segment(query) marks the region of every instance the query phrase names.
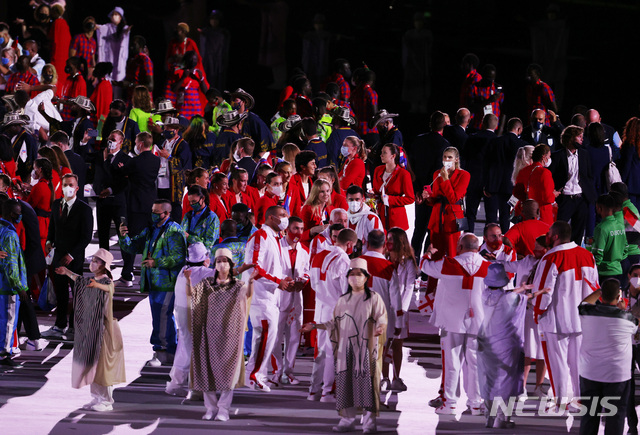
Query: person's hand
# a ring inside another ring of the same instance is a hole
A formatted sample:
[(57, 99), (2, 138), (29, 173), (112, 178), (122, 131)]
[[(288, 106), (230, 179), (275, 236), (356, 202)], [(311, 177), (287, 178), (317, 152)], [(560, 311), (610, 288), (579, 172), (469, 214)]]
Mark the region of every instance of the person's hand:
[(56, 268), (55, 269), (55, 273), (61, 275), (68, 275), (69, 271), (66, 267), (60, 266)]
[(0, 251), (0, 259), (3, 259), (7, 257), (8, 255), (8, 253), (4, 251)]
[(88, 130), (85, 130), (82, 141), (84, 143), (88, 143), (91, 138), (91, 136), (89, 136), (89, 130), (91, 129), (86, 129)]
[(69, 254), (67, 254), (60, 260), (60, 264), (63, 266), (68, 266), (72, 261), (73, 260)]
[(97, 281), (96, 283), (95, 279), (91, 278), (89, 284), (88, 283), (87, 287), (92, 288), (96, 288), (97, 286)]
[(491, 261), (495, 261), (496, 259), (496, 255), (487, 251), (483, 254), (481, 254), (485, 259)]
[(314, 236), (321, 233), (322, 232), (329, 226), (328, 224), (324, 224), (323, 225), (313, 226), (315, 227), (311, 228), (310, 233), (313, 237)]
[(438, 249), (437, 249), (430, 244), (427, 248), (425, 252), (428, 256), (428, 257), (432, 257), (434, 255), (438, 252)]
[(556, 122), (558, 118), (557, 114), (553, 111), (552, 110), (548, 110), (548, 113), (549, 119), (551, 123), (555, 123)]
[(25, 82), (19, 82), (16, 86), (16, 90), (22, 90), (27, 92), (31, 92), (33, 89), (33, 87), (27, 83)]
[(561, 192), (555, 190), (553, 191), (554, 197), (558, 198), (557, 197), (561, 194)]
[(394, 328), (394, 336), (399, 336), (402, 330), (402, 328)]
[(521, 293), (525, 291), (530, 290), (533, 288), (533, 284), (523, 284), (523, 285), (513, 290), (513, 293)]
[(28, 295), (26, 291), (22, 290), (18, 291), (18, 293), (21, 303), (26, 303), (28, 300)]
[(45, 246), (45, 254), (48, 255), (52, 249), (52, 246), (50, 242), (47, 242)]
[(107, 188), (108, 189), (104, 189), (99, 195), (99, 197), (103, 199), (109, 196), (110, 194), (110, 190)]
[(156, 263), (155, 259), (151, 258), (148, 258), (142, 261), (142, 265), (149, 268), (153, 268), (156, 267)]
[(449, 180), (449, 175), (448, 170), (444, 167), (442, 167), (440, 171), (440, 175), (443, 180)]
[(39, 113), (44, 114), (45, 112), (45, 106), (43, 102), (42, 102), (38, 105), (38, 109), (37, 107)]
[(299, 332), (303, 333), (307, 333), (312, 331), (314, 328), (314, 324), (312, 323), (306, 323), (308, 324), (304, 324), (299, 331)]
[(190, 281), (192, 273), (192, 270), (190, 269), (185, 269), (183, 273), (187, 281)]
[(280, 281), (279, 288), (285, 291), (291, 291), (291, 287), (293, 286), (294, 282), (293, 278), (286, 276), (288, 277), (285, 277)]
[(150, 119), (152, 118), (149, 118), (150, 126), (149, 124), (149, 129), (152, 133), (161, 134), (162, 132), (162, 126), (157, 124)]
[(255, 265), (250, 263), (246, 263), (241, 266), (237, 268), (236, 269), (237, 274), (240, 274), (249, 269), (253, 268)]
[(164, 149), (160, 149), (158, 155), (159, 153), (159, 156), (166, 159), (170, 157), (170, 153), (166, 150)]
[(119, 229), (121, 237), (125, 237), (128, 233), (128, 227), (123, 224), (121, 224)]
[(379, 336), (383, 334), (385, 328), (383, 326), (385, 325), (378, 325), (375, 330), (374, 335), (375, 336)]
[(484, 189), (483, 188), (483, 193), (485, 197), (490, 198), (491, 198), (491, 194), (489, 193)]

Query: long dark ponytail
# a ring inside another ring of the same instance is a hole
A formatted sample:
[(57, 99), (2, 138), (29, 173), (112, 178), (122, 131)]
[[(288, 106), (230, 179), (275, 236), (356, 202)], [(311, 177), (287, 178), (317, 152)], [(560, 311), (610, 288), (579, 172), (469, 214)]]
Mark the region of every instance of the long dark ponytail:
[(39, 158), (35, 161), (34, 165), (41, 170), (41, 178), (43, 178), (48, 182), (51, 193), (51, 197), (50, 206), (52, 205), (55, 199), (55, 190), (52, 182), (53, 166), (49, 159), (43, 158)]

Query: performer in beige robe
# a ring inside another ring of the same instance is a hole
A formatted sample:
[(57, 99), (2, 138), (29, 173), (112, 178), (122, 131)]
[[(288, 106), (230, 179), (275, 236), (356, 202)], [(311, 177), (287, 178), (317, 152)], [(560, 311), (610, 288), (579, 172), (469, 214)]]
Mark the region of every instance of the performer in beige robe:
[[(223, 248), (216, 251), (214, 263), (216, 271), (214, 277), (206, 277), (192, 288), (191, 281), (191, 270), (187, 269), (183, 271), (186, 282), (187, 296), (191, 298), (193, 347), (191, 360), (192, 390), (203, 392), (206, 412), (202, 419), (209, 420), (228, 421), (234, 388), (244, 386), (244, 364), (243, 349), (247, 310), (247, 301), (253, 290), (253, 277), (247, 284), (237, 279), (230, 273), (234, 266), (230, 249)], [(216, 392), (220, 393), (219, 400)]]
[(306, 324), (300, 332), (309, 332), (314, 329), (326, 329), (330, 334), (334, 348), (336, 393), (336, 407), (341, 417), (339, 424), (332, 429), (337, 432), (346, 432), (355, 430), (357, 410), (363, 410), (363, 433), (376, 433), (376, 418), (379, 408), (379, 393), (382, 349), (384, 344), (387, 319), (387, 312), (382, 298), (365, 285), (369, 277), (366, 260), (358, 258), (351, 261), (348, 277), (349, 286), (347, 292), (340, 297), (334, 309), (333, 320), (322, 324)]
[(112, 254), (104, 249), (99, 249), (93, 257), (89, 267), (95, 278), (88, 279), (73, 273), (64, 267), (57, 267), (56, 273), (66, 275), (75, 281), (74, 294), (76, 332), (74, 338), (74, 345), (72, 365), (72, 388), (79, 388), (89, 384), (93, 400), (85, 405), (83, 409), (98, 411), (111, 411), (113, 407), (113, 385), (125, 382), (125, 368), (122, 337), (117, 320), (113, 318), (113, 301), (114, 287), (110, 269), (113, 258)]

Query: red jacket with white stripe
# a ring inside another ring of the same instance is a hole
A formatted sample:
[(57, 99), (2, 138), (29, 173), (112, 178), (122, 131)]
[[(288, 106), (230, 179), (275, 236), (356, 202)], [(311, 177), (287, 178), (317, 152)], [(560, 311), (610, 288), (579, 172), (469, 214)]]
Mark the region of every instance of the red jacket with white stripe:
[[(371, 275), (368, 282), (368, 286), (375, 292), (379, 294), (383, 300), (389, 314), (389, 318), (395, 318), (395, 328), (402, 328), (402, 302), (400, 290), (398, 286), (391, 287), (391, 282), (395, 268), (393, 263), (386, 259), (383, 254), (373, 251), (368, 251), (367, 254), (360, 256), (360, 258), (366, 260), (369, 274)], [(395, 316), (390, 315), (393, 312)]]
[(315, 322), (326, 322), (332, 318), (333, 310), (340, 296), (344, 294), (348, 287), (347, 273), (350, 265), (350, 259), (344, 250), (337, 246), (333, 246), (328, 250), (323, 251), (315, 255), (311, 264), (310, 272), (311, 284), (316, 293), (316, 299)]
[(247, 243), (245, 250), (245, 261), (255, 265), (255, 272), (259, 273), (254, 283), (254, 292), (252, 300), (252, 305), (274, 307), (277, 305), (277, 300), (276, 291), (283, 276), (281, 249), (277, 233), (267, 225), (263, 225), (261, 229), (257, 230), (250, 238)]
[(430, 320), (433, 325), (451, 333), (464, 333), (476, 336), (484, 317), (484, 311), (481, 297), (484, 286), (484, 279), (487, 275), (488, 267), (491, 263), (475, 252), (465, 252), (453, 258), (446, 257), (438, 261), (432, 261), (424, 257), (421, 263), (421, 271), (438, 280), (433, 312)]
[[(310, 265), (309, 256), (309, 250), (299, 242), (291, 246), (285, 236), (280, 240), (283, 276), (288, 276), (295, 280), (299, 278), (309, 279), (309, 269)], [(302, 309), (302, 292), (289, 292), (277, 289), (278, 299), (278, 305), (281, 311), (285, 311), (295, 305)], [(292, 268), (290, 250), (295, 250), (295, 264)]]
[(573, 242), (569, 242), (557, 246), (549, 250), (541, 260), (536, 271), (533, 291), (549, 288), (551, 292), (537, 296), (534, 307), (534, 317), (537, 321), (540, 331), (559, 334), (578, 333), (582, 331), (578, 308), (583, 299), (599, 287), (598, 280), (598, 274), (593, 255), (585, 249), (578, 246)]

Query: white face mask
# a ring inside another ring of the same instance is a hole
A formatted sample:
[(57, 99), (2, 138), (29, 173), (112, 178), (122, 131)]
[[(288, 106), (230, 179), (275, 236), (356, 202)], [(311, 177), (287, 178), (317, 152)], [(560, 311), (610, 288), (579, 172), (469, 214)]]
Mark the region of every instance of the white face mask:
[(278, 229), (281, 231), (283, 231), (288, 227), (289, 223), (288, 217), (284, 217), (280, 219), (280, 223), (278, 225)]
[(99, 268), (98, 264), (94, 263), (95, 262), (90, 262), (89, 266), (90, 272), (95, 273), (99, 270)]
[(454, 167), (454, 162), (450, 161), (443, 161), (443, 167), (447, 170)]
[(634, 277), (630, 278), (630, 284), (635, 288), (640, 288), (640, 277)]
[(140, 155), (141, 152), (138, 146), (134, 146), (134, 151), (136, 155)]
[(62, 188), (62, 189), (64, 197), (70, 199), (74, 197), (76, 191), (74, 187), (70, 186), (66, 186)]
[(239, 150), (236, 150), (233, 155), (234, 160), (236, 161), (240, 161), (241, 159), (241, 157), (238, 151)]
[(360, 202), (358, 201), (349, 201), (348, 204), (349, 208), (349, 212), (353, 213), (357, 213), (361, 208), (362, 207)]
[(346, 146), (342, 146), (340, 150), (341, 154), (345, 157), (348, 157), (350, 153), (349, 150), (350, 149)]
[(280, 197), (284, 192), (283, 191), (282, 186), (272, 186), (271, 188), (271, 192), (276, 196)]
[(230, 265), (229, 263), (225, 261), (226, 262), (216, 262), (215, 266), (216, 270), (220, 273), (226, 273), (228, 274), (230, 269)]
[(353, 288), (360, 288), (364, 287), (365, 283), (366, 283), (367, 277), (363, 275), (361, 276), (357, 276), (353, 275), (348, 277), (348, 281), (349, 285)]
[(286, 196), (286, 192), (282, 191), (279, 196), (280, 201), (281, 200), (284, 200)]
[(549, 156), (549, 159), (545, 162), (544, 167), (549, 167), (552, 161), (552, 160)]
[(37, 175), (35, 171), (35, 170), (36, 169), (32, 170), (30, 184), (31, 186), (35, 186), (39, 181), (38, 177), (37, 179)]
[(118, 146), (117, 142), (109, 140), (108, 143), (108, 147), (109, 151), (115, 151), (118, 147)]

